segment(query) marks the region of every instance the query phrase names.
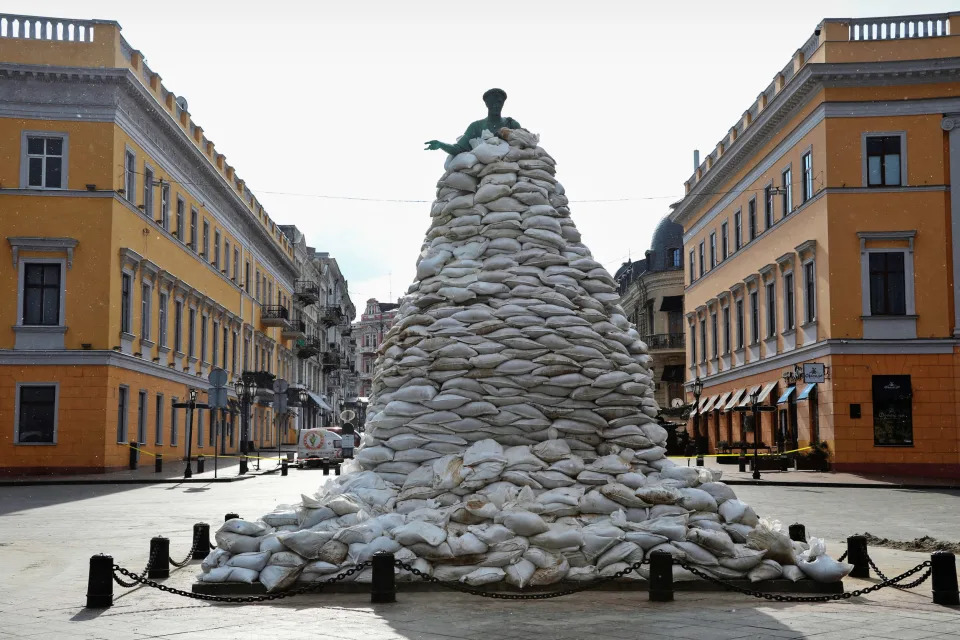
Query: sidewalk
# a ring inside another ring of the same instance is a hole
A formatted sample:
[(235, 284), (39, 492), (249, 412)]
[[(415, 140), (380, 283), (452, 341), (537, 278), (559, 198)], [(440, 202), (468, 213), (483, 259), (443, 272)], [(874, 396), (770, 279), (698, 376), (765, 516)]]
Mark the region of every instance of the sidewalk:
[[(761, 471), (761, 480), (753, 480), (749, 464), (749, 455), (745, 472), (739, 472), (737, 464), (718, 464), (716, 456), (704, 456), (704, 466), (723, 471), (721, 481), (730, 485), (847, 487), (856, 488), (941, 489), (960, 490), (960, 482), (945, 478), (931, 478), (870, 474), (860, 474), (835, 472), (797, 471)], [(696, 457), (672, 459), (679, 465), (696, 466)]]

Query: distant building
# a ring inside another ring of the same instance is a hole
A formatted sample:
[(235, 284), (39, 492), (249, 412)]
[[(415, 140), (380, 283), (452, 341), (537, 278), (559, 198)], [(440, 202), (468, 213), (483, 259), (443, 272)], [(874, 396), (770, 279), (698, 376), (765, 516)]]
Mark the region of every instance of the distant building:
[(359, 321), (353, 324), (354, 334), (357, 344), (357, 353), (356, 366), (359, 376), (359, 395), (363, 397), (369, 397), (372, 392), (373, 369), (377, 353), (386, 333), (393, 325), (400, 303), (382, 303), (372, 298), (367, 301), (365, 309)]
[(650, 248), (641, 261), (624, 263), (616, 273), (622, 306), (646, 343), (652, 357), (656, 399), (661, 408), (670, 407), (675, 401), (686, 402), (683, 386), (685, 353), (683, 323), (683, 285), (682, 226), (671, 221), (668, 217), (661, 220), (654, 232)]

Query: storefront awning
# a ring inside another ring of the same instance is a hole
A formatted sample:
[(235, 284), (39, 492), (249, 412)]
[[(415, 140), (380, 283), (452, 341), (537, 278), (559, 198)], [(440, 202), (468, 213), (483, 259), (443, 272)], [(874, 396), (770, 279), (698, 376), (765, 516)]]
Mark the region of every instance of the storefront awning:
[(741, 401), (737, 406), (742, 407), (749, 406), (752, 400), (753, 395), (760, 389), (762, 385), (756, 385), (751, 387), (745, 392)]
[(702, 413), (703, 409), (709, 400), (709, 398), (705, 396), (700, 399), (698, 406), (691, 411), (689, 415), (692, 416), (699, 414), (697, 413)]
[(684, 378), (683, 365), (665, 365), (661, 377), (661, 382), (671, 382), (680, 383), (684, 382)]
[(703, 407), (700, 412), (702, 414), (709, 412), (712, 408), (718, 396), (716, 395), (710, 397), (706, 404)]
[(723, 410), (731, 393), (732, 392), (727, 392), (721, 393), (713, 407), (713, 410), (719, 411)]
[(723, 409), (724, 412), (728, 412), (732, 410), (737, 405), (746, 389), (737, 389), (733, 394)]
[(669, 312), (673, 311), (678, 312), (682, 312), (683, 308), (683, 296), (664, 296), (661, 302), (660, 311), (665, 312)]
[(777, 402), (778, 405), (788, 403), (790, 397), (795, 390), (795, 386), (789, 386), (779, 398)]
[(332, 411), (332, 407), (329, 406), (323, 399), (323, 398), (314, 393), (308, 391), (308, 395), (312, 401), (318, 405), (322, 410), (328, 411)]
[(813, 383), (808, 385), (799, 393), (797, 397), (797, 401), (807, 400), (810, 394), (816, 389), (817, 383)]
[(779, 381), (774, 381), (764, 386), (761, 392), (759, 397), (758, 402), (761, 403), (765, 402), (770, 395), (771, 391), (775, 388)]

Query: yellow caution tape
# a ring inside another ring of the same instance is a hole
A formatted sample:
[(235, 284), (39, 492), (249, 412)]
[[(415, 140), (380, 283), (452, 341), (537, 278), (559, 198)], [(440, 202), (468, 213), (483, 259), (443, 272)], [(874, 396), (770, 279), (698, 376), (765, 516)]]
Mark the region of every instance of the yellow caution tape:
[[(757, 453), (757, 457), (772, 456), (779, 456), (808, 450), (812, 448), (810, 446), (801, 448), (780, 453)], [(741, 453), (732, 453), (730, 454), (707, 454), (703, 457), (740, 457)], [(690, 456), (668, 456), (669, 459), (692, 459), (697, 457), (695, 454)], [(749, 458), (755, 455), (748, 450), (747, 454), (743, 454), (745, 458)]]

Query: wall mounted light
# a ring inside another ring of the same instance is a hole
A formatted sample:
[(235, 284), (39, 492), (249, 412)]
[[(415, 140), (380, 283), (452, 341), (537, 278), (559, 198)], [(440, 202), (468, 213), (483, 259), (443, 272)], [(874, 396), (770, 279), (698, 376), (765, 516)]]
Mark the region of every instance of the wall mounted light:
[(85, 184), (85, 187), (87, 190), (92, 192), (97, 190), (97, 185), (95, 184)]

